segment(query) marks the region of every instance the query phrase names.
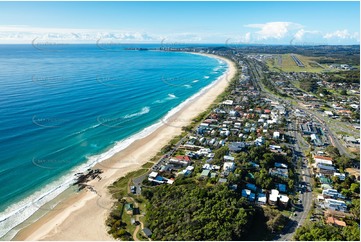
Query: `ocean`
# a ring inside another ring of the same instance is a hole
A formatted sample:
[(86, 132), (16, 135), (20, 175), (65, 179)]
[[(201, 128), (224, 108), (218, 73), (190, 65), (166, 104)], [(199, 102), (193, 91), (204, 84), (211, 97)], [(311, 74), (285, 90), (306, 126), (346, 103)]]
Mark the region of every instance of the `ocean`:
[(0, 238), (10, 239), (16, 232), (13, 228), (24, 221), (42, 206), (68, 188), (73, 181), (76, 173), (82, 172), (126, 147), (135, 140), (145, 136), (164, 123), (164, 120), (224, 74), (227, 69), (227, 64), (221, 60), (189, 53), (127, 50), (118, 46), (107, 48), (97, 45), (48, 45), (0, 45), (0, 184)]

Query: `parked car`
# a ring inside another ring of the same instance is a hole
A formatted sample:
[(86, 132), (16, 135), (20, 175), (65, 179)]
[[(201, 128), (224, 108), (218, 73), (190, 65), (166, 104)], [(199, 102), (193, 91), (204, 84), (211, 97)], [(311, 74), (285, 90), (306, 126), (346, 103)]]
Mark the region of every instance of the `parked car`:
[(133, 194), (136, 194), (136, 187), (135, 186), (131, 186), (130, 189)]

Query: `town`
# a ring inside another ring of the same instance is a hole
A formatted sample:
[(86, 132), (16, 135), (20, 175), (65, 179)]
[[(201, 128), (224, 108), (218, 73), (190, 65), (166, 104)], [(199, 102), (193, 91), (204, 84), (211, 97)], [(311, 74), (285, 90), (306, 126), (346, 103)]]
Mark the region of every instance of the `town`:
[[(360, 172), (359, 153), (360, 147), (359, 126), (359, 70), (355, 71), (355, 63), (326, 64), (324, 59), (322, 64), (298, 54), (285, 54), (276, 49), (277, 53), (258, 54), (241, 48), (227, 48), (173, 48), (164, 51), (188, 51), (213, 54), (225, 57), (235, 62), (238, 70), (238, 75), (231, 81), (227, 89), (208, 110), (193, 120), (191, 124), (184, 127), (182, 135), (176, 137), (151, 161), (145, 165), (147, 172), (130, 178), (127, 197), (132, 198), (121, 200), (126, 210), (130, 212), (121, 234), (115, 234), (120, 225), (115, 226), (117, 219), (111, 215), (107, 223), (114, 237), (124, 239), (131, 239), (136, 227), (141, 226), (142, 230), (136, 229), (138, 239), (171, 240), (185, 240), (197, 237), (187, 237), (182, 229), (173, 227), (171, 232), (166, 232), (170, 222), (166, 216), (182, 219), (179, 213), (184, 202), (181, 197), (169, 204), (172, 191), (177, 194), (177, 187), (188, 184), (217, 190), (225, 187), (229, 192), (231, 198), (239, 199), (242, 207), (248, 216), (258, 216), (257, 209), (261, 209), (267, 232), (259, 234), (246, 233), (219, 237), (220, 240), (237, 239), (258, 240), (314, 240), (312, 231), (321, 226), (325, 231), (334, 230), (333, 240), (359, 240), (359, 214)], [(244, 224), (250, 231), (259, 221), (252, 221)], [(190, 212), (187, 221), (197, 224)], [(202, 237), (200, 239), (206, 240), (212, 237)]]

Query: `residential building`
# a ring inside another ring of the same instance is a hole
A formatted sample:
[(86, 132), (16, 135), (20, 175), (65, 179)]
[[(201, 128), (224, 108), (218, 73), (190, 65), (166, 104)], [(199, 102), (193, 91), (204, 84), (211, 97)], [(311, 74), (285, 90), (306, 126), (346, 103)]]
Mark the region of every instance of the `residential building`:
[(235, 169), (235, 163), (233, 162), (225, 162), (223, 166), (223, 171), (228, 171), (233, 172)]

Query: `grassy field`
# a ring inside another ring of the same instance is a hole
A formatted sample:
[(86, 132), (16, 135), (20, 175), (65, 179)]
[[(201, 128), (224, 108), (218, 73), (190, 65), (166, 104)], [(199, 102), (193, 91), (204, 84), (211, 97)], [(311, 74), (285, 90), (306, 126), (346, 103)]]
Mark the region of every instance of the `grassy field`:
[(291, 54), (284, 54), (280, 55), (274, 55), (274, 58), (267, 61), (267, 65), (268, 65), (271, 71), (297, 72), (315, 72), (317, 73), (325, 71), (329, 71), (327, 65), (319, 65), (316, 63), (318, 59), (317, 57), (309, 57), (295, 54), (296, 57), (303, 63), (305, 67), (298, 67), (294, 60), (292, 59)]

